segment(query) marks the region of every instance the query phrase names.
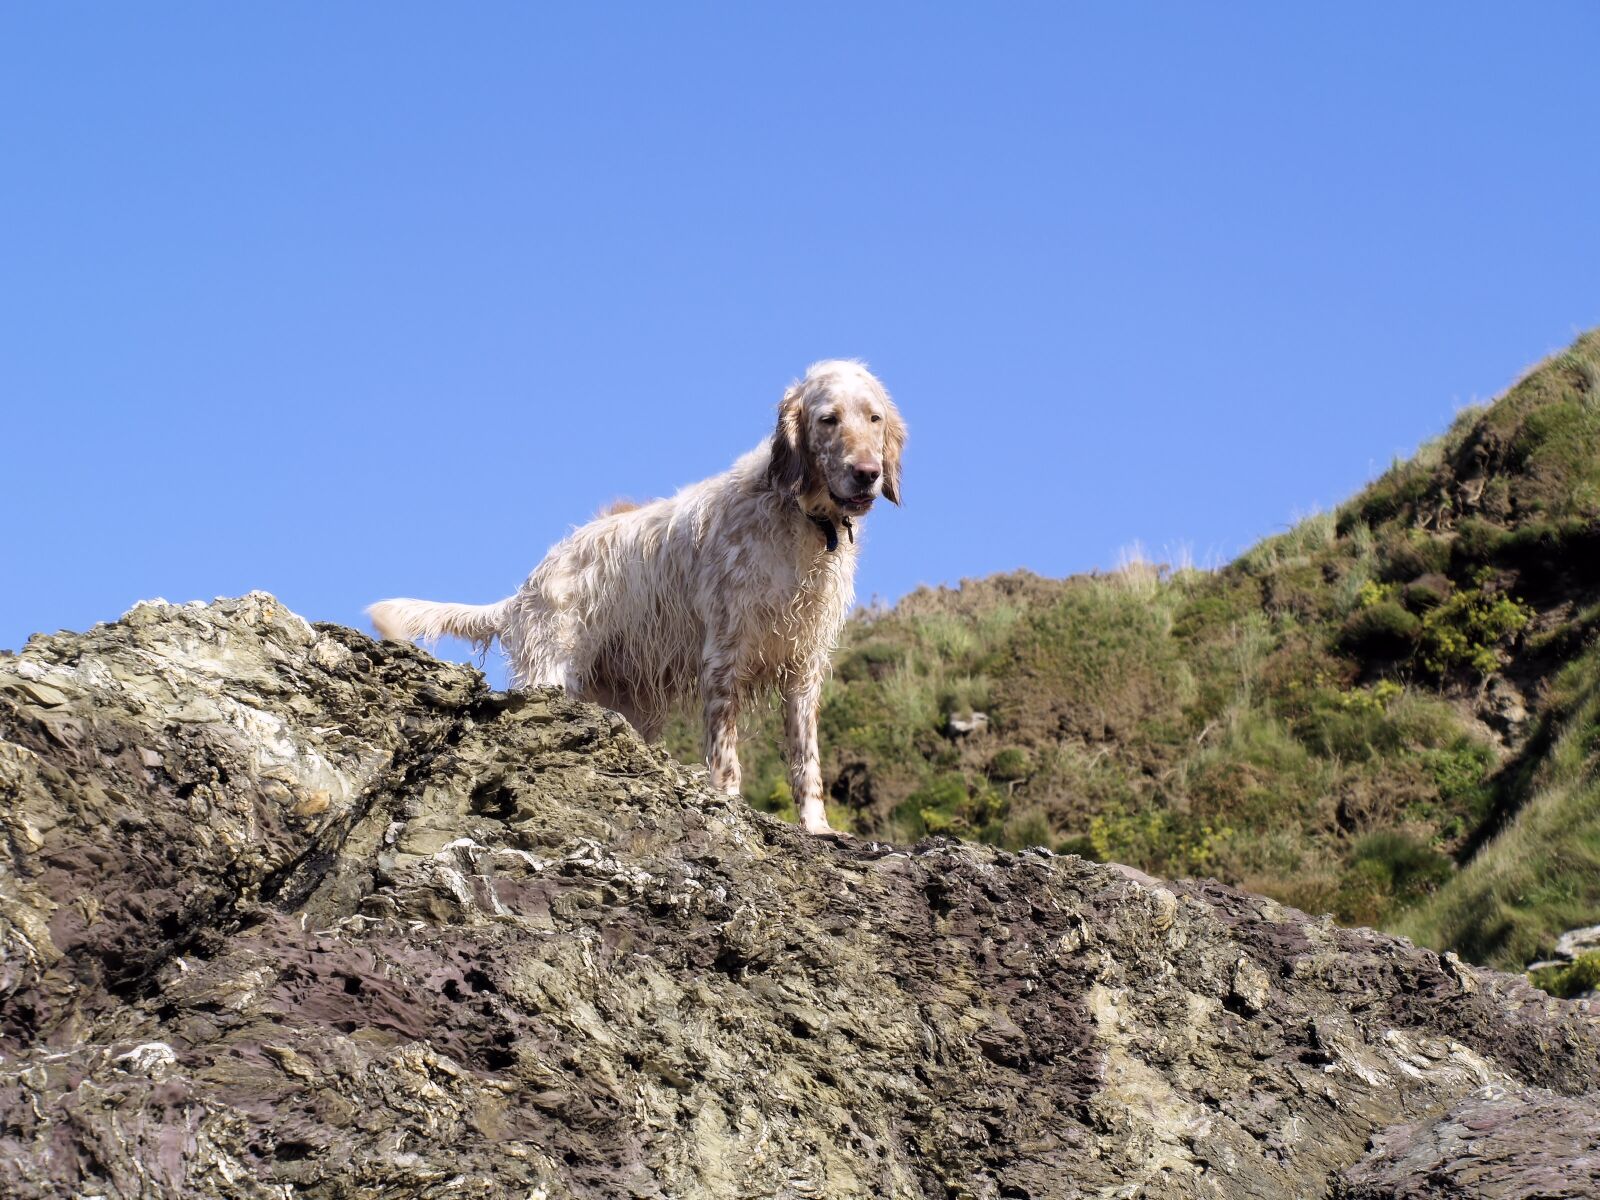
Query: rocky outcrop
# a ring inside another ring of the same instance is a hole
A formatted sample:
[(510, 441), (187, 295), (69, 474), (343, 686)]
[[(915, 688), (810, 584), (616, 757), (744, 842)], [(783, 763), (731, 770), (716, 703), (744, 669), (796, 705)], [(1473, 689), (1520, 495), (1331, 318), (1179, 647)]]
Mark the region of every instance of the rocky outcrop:
[[(493, 694), (475, 672), (333, 626), (311, 626), (261, 594), (207, 606), (145, 605), (90, 633), (39, 638), (0, 662), (0, 821), (0, 1174), (9, 1196), (202, 1197), (1240, 1197), (1409, 1196), (1407, 1180), (1462, 1144), (1492, 1096), (1550, 1108), (1575, 1133), (1537, 1164), (1544, 1181), (1588, 1181), (1600, 1053), (1597, 1012), (1371, 931), (1343, 928), (1214, 883), (1154, 885), (1079, 859), (928, 841), (911, 848), (813, 839), (708, 790), (702, 774), (643, 744), (617, 716), (549, 693)], [(1535, 1194), (1499, 1188), (1548, 1119), (1496, 1123), (1472, 1196)]]
[(1476, 1092), (1434, 1120), (1396, 1127), (1376, 1135), (1373, 1149), (1361, 1162), (1339, 1176), (1339, 1200), (1474, 1200), (1487, 1196), (1516, 1200), (1591, 1200), (1600, 1194), (1600, 1114), (1593, 1103), (1532, 1089), (1490, 1085)]

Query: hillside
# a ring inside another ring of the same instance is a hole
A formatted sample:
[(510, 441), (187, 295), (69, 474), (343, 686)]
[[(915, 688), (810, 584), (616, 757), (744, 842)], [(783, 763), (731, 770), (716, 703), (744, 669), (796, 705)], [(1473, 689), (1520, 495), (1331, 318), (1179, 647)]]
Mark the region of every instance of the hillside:
[[(821, 739), (838, 823), (869, 836), (909, 841), (930, 831), (1015, 848), (1037, 844), (1136, 866), (1164, 878), (1207, 874), (1347, 923), (1382, 924), (1479, 962), (1518, 966), (1541, 954), (1559, 930), (1600, 920), (1600, 647), (1600, 331), (1535, 369), (1492, 405), (1462, 413), (1445, 435), (1391, 469), (1337, 511), (1314, 516), (1214, 573), (1134, 563), (1113, 574), (1051, 581), (1023, 573), (916, 592), (894, 607), (852, 620), (826, 698)], [(778, 814), (789, 809), (772, 714), (761, 716), (745, 749), (748, 799)]]
[(1592, 1004), (1551, 1000), (1522, 981), (1206, 881), (1165, 885), (1079, 859), (929, 839), (910, 847), (812, 838), (707, 789), (705, 775), (642, 743), (618, 717), (551, 692), (492, 693), (477, 672), (335, 626), (312, 626), (257, 593), (209, 605), (146, 604), (91, 632), (34, 638), (0, 672), (0, 1173), (7, 1197), (94, 1196), (148, 1200), (856, 1197), (1338, 1197), (1594, 1195), (1600, 1024)]

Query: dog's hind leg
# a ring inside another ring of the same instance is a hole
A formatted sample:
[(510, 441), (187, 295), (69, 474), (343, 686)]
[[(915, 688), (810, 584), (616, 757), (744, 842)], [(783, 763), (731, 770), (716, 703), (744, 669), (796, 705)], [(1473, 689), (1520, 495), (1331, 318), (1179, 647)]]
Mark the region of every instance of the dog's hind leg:
[(510, 662), (510, 686), (517, 690), (535, 687), (559, 687), (571, 695), (580, 695), (577, 672), (570, 658), (550, 654), (547, 646), (506, 638), (505, 642)]
[(511, 687), (518, 689), (537, 687), (559, 687), (574, 697), (581, 694), (584, 682), (574, 654), (575, 624), (570, 614), (553, 609), (541, 594), (529, 590), (526, 586), (513, 601), (513, 616), (499, 637), (509, 659)]
[(710, 771), (712, 786), (729, 795), (739, 795), (741, 790), (741, 773), (738, 755), (738, 688), (733, 656), (708, 639), (703, 658), (700, 689), (703, 706), (705, 761)]

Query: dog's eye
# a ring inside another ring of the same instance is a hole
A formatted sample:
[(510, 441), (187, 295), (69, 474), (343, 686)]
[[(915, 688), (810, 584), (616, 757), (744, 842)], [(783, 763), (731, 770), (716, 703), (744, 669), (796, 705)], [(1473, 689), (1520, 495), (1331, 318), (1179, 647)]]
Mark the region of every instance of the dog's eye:
[(820, 418), (820, 422), (825, 425), (834, 425), (838, 424), (839, 419), (836, 414), (828, 414)]
[(878, 423), (882, 421), (882, 416), (878, 414), (873, 414), (871, 417), (871, 421), (874, 423)]

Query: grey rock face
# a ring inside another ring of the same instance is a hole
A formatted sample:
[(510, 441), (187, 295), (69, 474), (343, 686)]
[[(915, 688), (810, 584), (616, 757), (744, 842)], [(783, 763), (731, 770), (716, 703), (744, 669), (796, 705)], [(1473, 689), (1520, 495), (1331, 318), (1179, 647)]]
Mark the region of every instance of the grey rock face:
[[(1083, 860), (929, 841), (910, 848), (812, 839), (718, 795), (611, 714), (552, 693), (492, 694), (476, 673), (333, 626), (312, 627), (261, 594), (207, 606), (146, 605), (88, 634), (39, 638), (0, 666), (0, 1063), (0, 1177), (9, 1196), (203, 1197), (1270, 1197), (1399, 1195), (1375, 1171), (1412, 1172), (1424, 1136), (1485, 1088), (1559, 1107), (1573, 1129), (1592, 1119), (1600, 1076), (1600, 1021), (1593, 1010), (1366, 930), (1347, 930), (1211, 882), (1151, 885)], [(1561, 1142), (1541, 1169), (1559, 1181), (1589, 1180), (1579, 1139)], [(1521, 1146), (1510, 1123), (1487, 1161), (1515, 1167)]]
[(1558, 960), (1572, 961), (1584, 954), (1600, 951), (1600, 924), (1576, 929), (1565, 932), (1556, 940), (1555, 951)]
[(1533, 1089), (1491, 1085), (1472, 1094), (1432, 1121), (1400, 1126), (1376, 1136), (1372, 1152), (1340, 1176), (1336, 1195), (1342, 1200), (1589, 1200), (1600, 1195), (1600, 1115), (1593, 1104)]

